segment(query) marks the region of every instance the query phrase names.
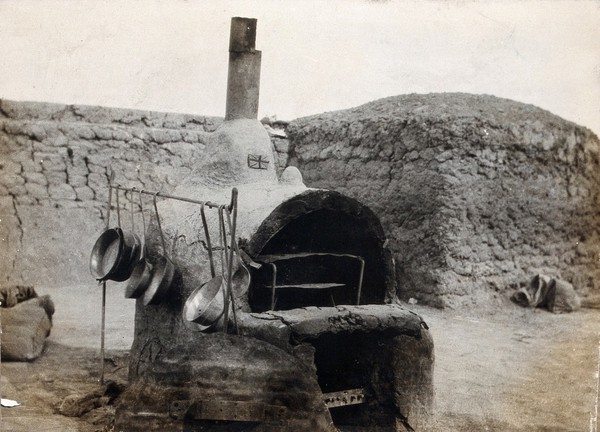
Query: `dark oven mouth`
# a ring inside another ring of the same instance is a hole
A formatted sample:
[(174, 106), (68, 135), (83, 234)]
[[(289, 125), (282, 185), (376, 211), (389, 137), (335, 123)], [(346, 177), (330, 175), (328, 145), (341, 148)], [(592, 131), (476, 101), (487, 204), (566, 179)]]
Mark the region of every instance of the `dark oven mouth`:
[(283, 310), (313, 306), (321, 307), (364, 304), (384, 304), (393, 276), (390, 253), (384, 247), (385, 237), (378, 219), (371, 210), (354, 200), (336, 192), (319, 190), (306, 192), (279, 205), (261, 225), (249, 245), (249, 254), (256, 263), (251, 269), (252, 274), (249, 295), (249, 303), (252, 311)]
[[(389, 376), (382, 377), (389, 369), (389, 349), (396, 330), (371, 329), (364, 323), (373, 317), (395, 290), (393, 264), (381, 223), (371, 209), (348, 197), (334, 191), (310, 190), (280, 204), (261, 224), (252, 239), (243, 247), (256, 265), (251, 266), (251, 283), (248, 296), (251, 312), (266, 312), (283, 317), (283, 322), (306, 321), (313, 324), (302, 328), (320, 328), (314, 334), (297, 337), (313, 347), (315, 368), (326, 406), (328, 406), (335, 424), (344, 425), (388, 424), (393, 417)], [(353, 305), (374, 305), (357, 308)]]

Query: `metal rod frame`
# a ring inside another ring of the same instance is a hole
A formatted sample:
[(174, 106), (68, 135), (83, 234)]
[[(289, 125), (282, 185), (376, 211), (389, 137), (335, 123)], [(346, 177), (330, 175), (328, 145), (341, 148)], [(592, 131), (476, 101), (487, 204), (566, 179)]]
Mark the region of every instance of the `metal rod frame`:
[[(276, 297), (275, 295), (277, 287), (276, 281), (277, 279), (277, 268), (274, 261), (281, 261), (308, 257), (313, 256), (323, 256), (344, 257), (358, 260), (360, 264), (360, 269), (359, 278), (357, 286), (357, 296), (356, 305), (360, 305), (364, 273), (365, 261), (362, 257), (350, 254), (314, 252), (316, 253), (307, 252), (307, 253), (272, 255), (263, 255), (256, 258), (257, 261), (270, 265), (272, 269), (271, 294), (271, 311), (275, 308)], [(333, 306), (336, 306), (331, 293), (330, 296), (332, 300)]]
[[(182, 201), (200, 205), (204, 204), (206, 206), (217, 209), (222, 205), (209, 201), (202, 201), (180, 196), (176, 196), (160, 192), (154, 191), (149, 191), (142, 189), (138, 189), (134, 187), (130, 188), (125, 187), (118, 185), (110, 185), (111, 189), (133, 192), (138, 192), (144, 194), (160, 197)], [(232, 192), (232, 197), (230, 203), (226, 208), (230, 211), (232, 211), (234, 206), (234, 195), (237, 195), (237, 189), (233, 187)]]
[[(118, 226), (121, 226), (119, 195), (119, 190), (131, 193), (131, 206), (133, 209), (133, 196), (136, 191), (139, 195), (141, 207), (142, 205), (141, 195), (144, 194), (153, 196), (153, 203), (157, 216), (161, 237), (162, 244), (166, 255), (166, 249), (156, 205), (156, 198), (159, 196), (164, 198), (197, 204), (202, 206), (202, 217), (205, 233), (208, 233), (204, 213), (204, 206), (217, 209), (222, 208), (229, 212), (233, 212), (233, 224), (230, 230), (231, 238), (231, 249), (229, 259), (227, 283), (227, 294), (232, 297), (231, 286), (231, 264), (234, 248), (239, 251), (235, 236), (235, 228), (237, 220), (237, 199), (238, 193), (237, 188), (232, 188), (231, 200), (229, 205), (222, 205), (209, 201), (202, 201), (163, 193), (156, 191), (148, 191), (134, 187), (128, 188), (113, 183), (115, 175), (111, 169), (109, 176), (109, 187), (107, 204), (106, 225), (106, 229), (109, 229), (110, 223), (113, 189), (115, 192), (117, 219)], [(105, 366), (105, 338), (106, 316), (106, 281), (102, 281), (101, 318), (100, 365), (100, 375), (99, 380), (100, 384), (104, 384)], [(210, 249), (210, 239), (207, 239), (210, 254), (212, 259), (212, 252)], [(214, 269), (211, 258), (211, 272), (214, 278)], [(133, 226), (133, 210), (132, 213), (132, 228)], [(144, 218), (142, 209), (142, 219)], [(144, 225), (145, 230), (145, 222), (143, 219)], [(225, 249), (227, 248), (225, 241)]]

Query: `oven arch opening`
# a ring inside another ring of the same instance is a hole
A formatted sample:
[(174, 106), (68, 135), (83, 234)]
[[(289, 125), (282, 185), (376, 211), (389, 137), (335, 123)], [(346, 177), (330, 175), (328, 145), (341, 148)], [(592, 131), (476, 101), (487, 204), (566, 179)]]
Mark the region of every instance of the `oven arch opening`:
[(395, 290), (393, 266), (391, 255), (385, 246), (385, 237), (380, 222), (372, 211), (357, 201), (333, 191), (311, 190), (282, 203), (263, 222), (250, 242), (247, 248), (252, 259), (261, 264), (260, 269), (252, 269), (252, 284), (249, 291), (249, 303), (252, 311), (283, 310), (312, 306), (331, 306), (363, 304), (381, 304), (393, 296)]

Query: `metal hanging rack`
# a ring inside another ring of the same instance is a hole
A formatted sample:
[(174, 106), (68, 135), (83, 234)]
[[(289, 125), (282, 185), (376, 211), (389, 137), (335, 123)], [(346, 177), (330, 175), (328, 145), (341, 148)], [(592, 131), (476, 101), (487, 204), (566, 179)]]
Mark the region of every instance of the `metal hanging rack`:
[[(205, 201), (197, 200), (185, 197), (177, 196), (172, 195), (160, 192), (150, 191), (134, 188), (136, 187), (129, 188), (118, 185), (112, 185), (111, 183), (110, 187), (111, 189), (144, 194), (171, 199), (187, 202), (195, 204), (208, 206), (208, 207), (217, 209), (223, 205), (219, 204), (209, 201)], [(237, 188), (233, 187), (232, 190), (232, 195), (230, 203), (226, 208), (231, 212), (237, 205), (237, 197), (238, 193)]]
[[(115, 192), (116, 209), (118, 222), (119, 226), (121, 221), (120, 214), (119, 191), (130, 192), (132, 199), (134, 193), (142, 194), (154, 196), (154, 198), (159, 197), (201, 205), (203, 214), (204, 206), (233, 214), (233, 227), (230, 229), (231, 245), (229, 252), (227, 267), (228, 275), (226, 279), (227, 283), (226, 292), (227, 296), (233, 297), (231, 287), (231, 264), (235, 241), (235, 229), (237, 213), (237, 207), (238, 191), (236, 187), (232, 188), (230, 204), (226, 205), (220, 204), (209, 201), (203, 201), (164, 193), (157, 191), (150, 191), (133, 187), (125, 187), (117, 184), (113, 184), (115, 172), (111, 170), (109, 176), (109, 187), (107, 205), (106, 230), (110, 225), (110, 221), (112, 205), (112, 199), (113, 189)], [(106, 281), (101, 281), (102, 287), (101, 345), (100, 346), (101, 356), (100, 383), (104, 384), (105, 364), (105, 336), (106, 314)], [(227, 332), (227, 323), (224, 323), (223, 331)], [(205, 224), (205, 219), (203, 216), (203, 224)], [(133, 220), (133, 210), (132, 212), (132, 222)], [(224, 303), (228, 306), (228, 301)], [(215, 270), (211, 268), (211, 272)]]

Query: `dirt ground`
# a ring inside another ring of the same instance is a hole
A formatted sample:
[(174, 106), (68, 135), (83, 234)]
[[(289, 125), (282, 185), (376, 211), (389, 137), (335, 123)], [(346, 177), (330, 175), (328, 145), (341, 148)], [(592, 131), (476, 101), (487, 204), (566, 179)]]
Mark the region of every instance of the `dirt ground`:
[[(521, 309), (508, 302), (496, 312), (472, 312), (440, 310), (415, 305), (410, 307), (423, 316), (433, 333), (436, 359), (435, 368), (436, 407), (428, 431), (596, 431), (595, 418), (597, 412), (600, 321), (600, 311), (587, 309), (573, 314), (554, 315), (542, 310)], [(50, 294), (57, 305), (53, 330), (42, 357), (32, 363), (1, 362), (1, 397), (19, 401), (21, 406), (1, 409), (0, 431), (19, 431), (86, 432), (110, 430), (105, 424), (113, 413), (111, 406), (96, 409), (80, 418), (66, 417), (57, 413), (57, 406), (69, 395), (86, 393), (98, 387), (99, 369), (101, 290), (97, 286), (37, 289), (40, 294)], [(123, 298), (122, 287), (112, 286), (107, 293), (107, 323), (105, 378), (109, 380), (125, 381), (127, 369), (127, 350), (131, 344), (133, 331), (133, 302)]]
[(436, 410), (431, 430), (438, 431), (596, 431), (594, 419), (597, 415), (600, 320), (600, 311), (589, 309), (567, 315), (555, 315), (543, 310), (528, 310), (506, 305), (510, 312), (473, 316), (424, 308), (413, 308), (424, 316), (433, 332), (436, 358), (435, 368)]

